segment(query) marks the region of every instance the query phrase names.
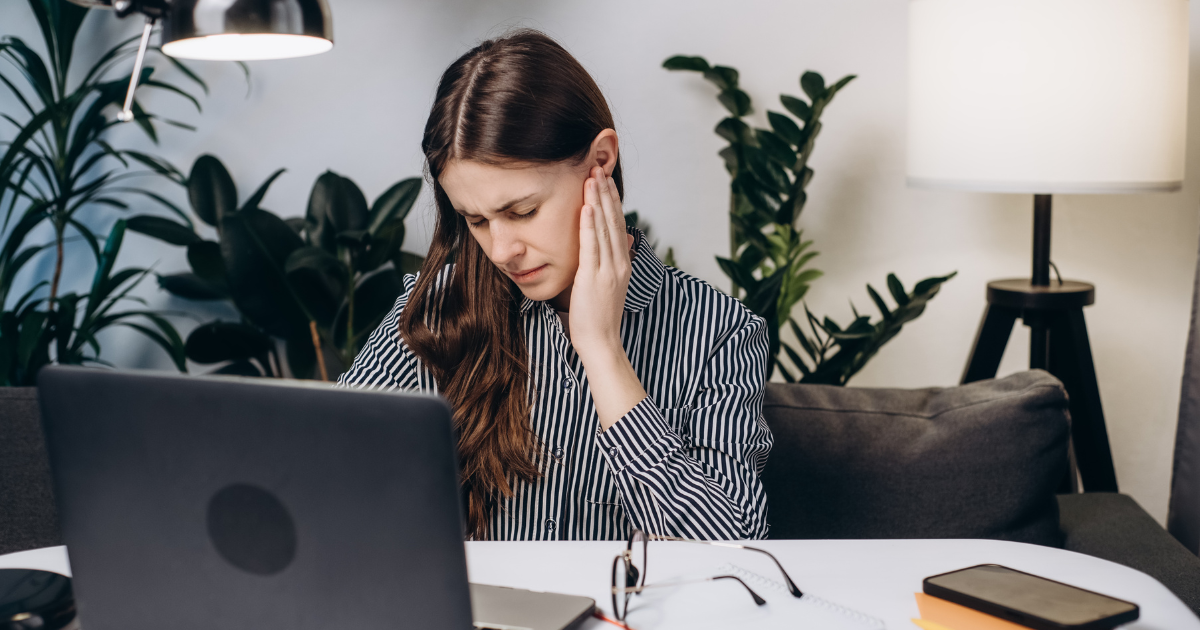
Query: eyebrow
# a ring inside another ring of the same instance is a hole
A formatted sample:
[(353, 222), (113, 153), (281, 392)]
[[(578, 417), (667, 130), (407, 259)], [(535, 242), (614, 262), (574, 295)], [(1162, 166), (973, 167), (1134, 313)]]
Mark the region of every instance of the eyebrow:
[[(509, 211), (515, 206), (534, 197), (536, 193), (531, 193), (523, 197), (508, 201), (493, 212), (497, 214), (503, 213)], [(462, 209), (454, 208), (457, 213), (465, 217), (481, 216), (476, 214), (463, 211)]]

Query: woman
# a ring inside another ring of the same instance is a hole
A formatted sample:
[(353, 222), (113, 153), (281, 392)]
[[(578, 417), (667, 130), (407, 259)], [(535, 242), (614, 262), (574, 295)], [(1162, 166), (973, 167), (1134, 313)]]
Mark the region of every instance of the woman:
[(439, 392), (453, 407), (470, 537), (477, 539), (623, 539), (631, 526), (656, 534), (708, 539), (760, 538), (767, 534), (765, 496), (758, 478), (772, 443), (761, 412), (768, 341), (763, 320), (703, 282), (661, 264), (640, 230), (626, 229), (621, 206), (623, 186), (614, 122), (601, 92), (582, 66), (558, 44), (536, 31), (523, 31), (478, 45), (450, 66), (441, 79), (422, 142), (437, 207), (437, 224), (421, 274), (405, 276), (403, 294), (340, 382), (350, 386)]

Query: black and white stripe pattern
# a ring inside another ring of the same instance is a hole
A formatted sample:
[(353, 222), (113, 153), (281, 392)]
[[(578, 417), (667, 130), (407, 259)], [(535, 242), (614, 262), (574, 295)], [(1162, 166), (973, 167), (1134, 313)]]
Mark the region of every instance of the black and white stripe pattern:
[[(502, 501), (490, 518), (489, 540), (606, 540), (626, 538), (631, 525), (652, 533), (702, 539), (763, 538), (767, 532), (765, 495), (759, 477), (773, 440), (762, 415), (768, 337), (764, 321), (706, 283), (661, 263), (641, 232), (634, 229), (636, 254), (621, 327), (622, 342), (648, 397), (606, 431), (600, 432), (588, 379), (554, 309), (547, 303), (525, 299), (521, 307), (531, 359), (532, 427), (546, 454), (544, 477), (535, 483), (517, 482), (514, 497)], [(435, 380), (399, 337), (396, 320), (415, 285), (415, 276), (404, 277), (405, 291), (340, 382), (345, 386), (437, 392)]]

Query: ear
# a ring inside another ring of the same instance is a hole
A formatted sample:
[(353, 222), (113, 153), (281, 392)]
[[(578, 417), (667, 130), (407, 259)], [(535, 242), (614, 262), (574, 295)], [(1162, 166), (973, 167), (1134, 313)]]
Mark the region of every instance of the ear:
[(604, 129), (594, 139), (586, 162), (589, 169), (599, 165), (605, 171), (606, 175), (611, 176), (616, 166), (618, 159), (618, 139), (614, 129)]

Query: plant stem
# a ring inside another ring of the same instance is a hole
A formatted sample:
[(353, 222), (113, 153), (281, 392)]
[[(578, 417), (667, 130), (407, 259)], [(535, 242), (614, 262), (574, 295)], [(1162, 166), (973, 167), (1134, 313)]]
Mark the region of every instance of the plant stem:
[(320, 337), (317, 329), (317, 325), (315, 321), (310, 320), (309, 325), (310, 332), (320, 376), (322, 381), (329, 381), (326, 365), (324, 360)]
[(53, 312), (60, 282), (64, 258), (64, 228), (56, 223), (55, 227), (56, 233), (55, 237), (56, 245), (56, 261), (54, 273), (52, 280), (48, 305), (48, 311)]

